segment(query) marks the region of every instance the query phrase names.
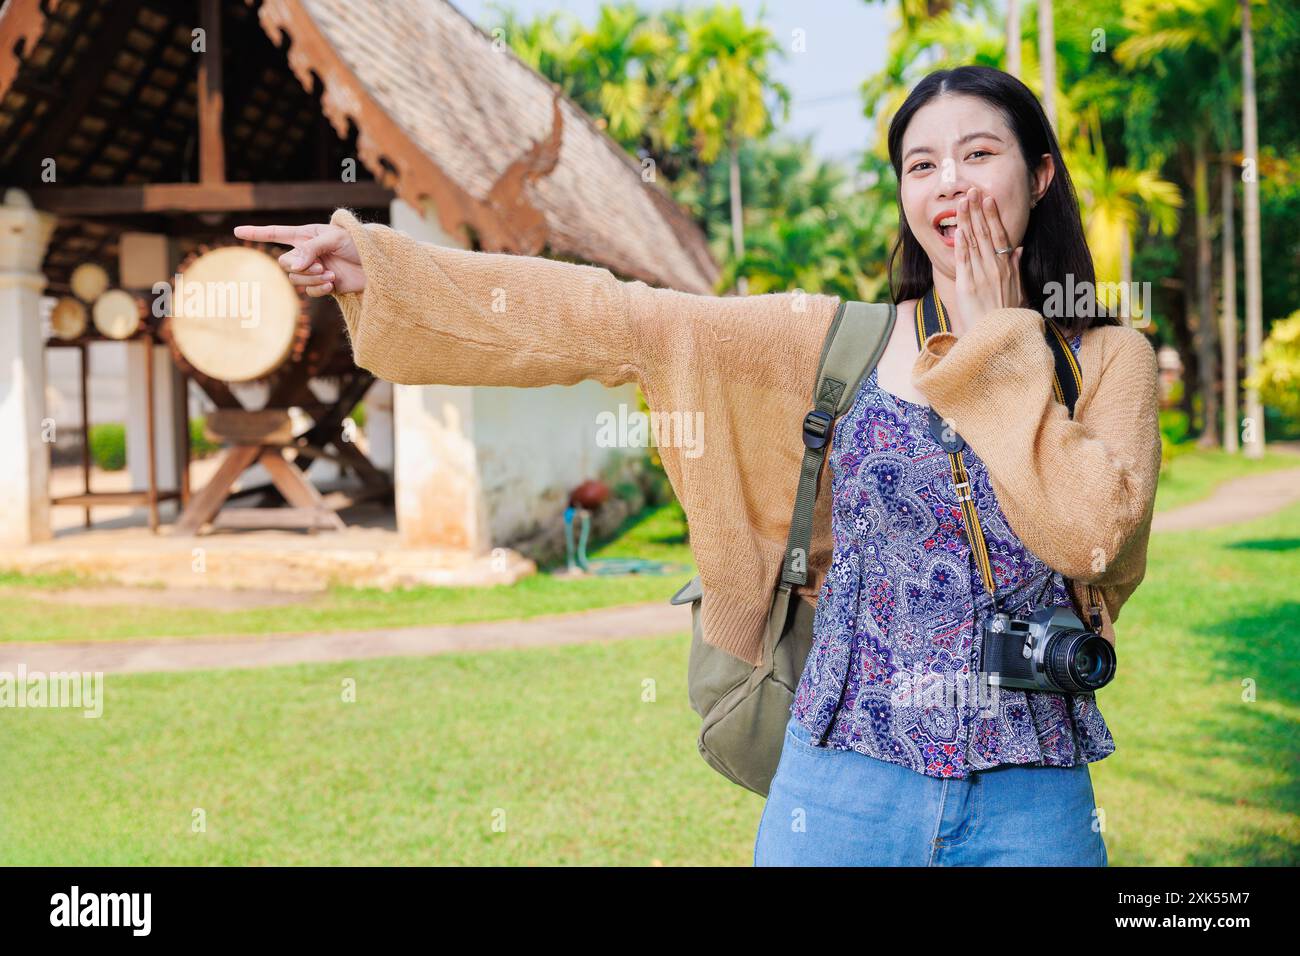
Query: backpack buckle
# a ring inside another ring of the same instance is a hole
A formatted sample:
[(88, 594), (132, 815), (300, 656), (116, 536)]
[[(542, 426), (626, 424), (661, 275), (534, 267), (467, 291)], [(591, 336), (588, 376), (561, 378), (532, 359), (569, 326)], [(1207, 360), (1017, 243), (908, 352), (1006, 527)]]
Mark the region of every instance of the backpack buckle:
[(820, 449), (826, 445), (828, 433), (834, 417), (828, 412), (813, 408), (806, 416), (803, 423), (803, 431), (802, 435), (805, 446), (811, 449)]

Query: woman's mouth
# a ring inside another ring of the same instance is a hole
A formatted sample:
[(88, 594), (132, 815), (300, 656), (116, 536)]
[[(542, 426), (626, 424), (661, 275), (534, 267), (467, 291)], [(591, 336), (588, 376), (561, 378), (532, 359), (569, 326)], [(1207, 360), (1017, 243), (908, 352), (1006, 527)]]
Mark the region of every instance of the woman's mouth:
[(955, 234), (957, 219), (955, 210), (945, 210), (934, 217), (932, 224), (941, 237), (942, 241), (949, 247), (955, 247)]

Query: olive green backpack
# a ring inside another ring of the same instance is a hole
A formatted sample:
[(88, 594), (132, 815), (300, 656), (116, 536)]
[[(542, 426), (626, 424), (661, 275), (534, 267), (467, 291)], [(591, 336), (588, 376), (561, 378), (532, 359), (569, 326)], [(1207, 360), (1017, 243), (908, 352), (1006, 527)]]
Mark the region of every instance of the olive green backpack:
[(779, 760), (794, 695), (812, 644), (814, 608), (795, 594), (793, 588), (807, 583), (807, 561), (812, 533), (812, 519), (819, 478), (836, 419), (854, 403), (860, 385), (883, 353), (897, 316), (894, 304), (842, 301), (827, 333), (812, 394), (816, 399), (803, 424), (804, 454), (780, 581), (774, 587), (762, 648), (762, 659), (758, 666), (703, 641), (702, 604), (707, 599), (698, 574), (670, 599), (670, 604), (692, 604), (693, 633), (688, 666), (688, 690), (691, 706), (704, 721), (698, 739), (698, 750), (709, 765), (735, 783), (766, 797)]

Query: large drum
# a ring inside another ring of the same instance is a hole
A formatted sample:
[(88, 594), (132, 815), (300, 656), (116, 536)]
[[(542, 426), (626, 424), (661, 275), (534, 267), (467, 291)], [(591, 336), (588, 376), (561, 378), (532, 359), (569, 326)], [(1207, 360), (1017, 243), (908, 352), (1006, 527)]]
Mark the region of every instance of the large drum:
[(172, 307), (167, 322), (167, 337), (178, 361), (205, 376), (229, 383), (249, 382), (267, 378), (287, 364), (299, 360), (311, 332), (311, 322), (302, 298), (272, 255), (251, 247), (227, 246), (203, 252), (184, 264), (172, 296)]

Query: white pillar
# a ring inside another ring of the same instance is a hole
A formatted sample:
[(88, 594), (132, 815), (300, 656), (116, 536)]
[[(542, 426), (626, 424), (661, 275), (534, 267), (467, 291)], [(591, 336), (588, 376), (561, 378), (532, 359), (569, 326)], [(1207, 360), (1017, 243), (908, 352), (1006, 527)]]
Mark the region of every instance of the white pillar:
[(136, 342), (126, 343), (126, 456), (132, 489), (142, 491), (148, 488), (148, 460), (147, 409), (145, 375), (152, 371), (153, 384), (155, 435), (155, 474), (159, 490), (178, 488), (177, 462), (174, 445), (175, 441), (176, 378), (169, 350), (165, 345), (154, 345), (148, 351), (152, 351), (152, 370), (147, 369), (146, 349)]
[[(181, 432), (177, 416), (180, 381), (166, 345), (153, 346), (151, 358), (138, 343), (127, 343), (126, 363), (125, 433), (127, 466), (133, 490), (146, 490), (148, 486), (148, 455), (146, 374), (153, 377), (155, 439), (155, 476), (159, 490), (179, 489), (180, 451), (176, 446)], [(171, 256), (167, 235), (124, 231), (119, 240), (119, 273), (121, 286), (130, 289), (152, 289), (155, 283), (172, 281)], [(167, 512), (169, 503), (163, 503), (163, 513)]]
[[(404, 544), (461, 548), (480, 554), (490, 549), (486, 510), (473, 438), (473, 388), (466, 386), (415, 386), (395, 384), (393, 388), (394, 477), (397, 527)], [(390, 210), (390, 226), (419, 240), (464, 249), (465, 244), (444, 233), (431, 209), (424, 215), (401, 200), (393, 200)]]
[(49, 449), (54, 438), (53, 427), (45, 431), (45, 355), (39, 298), (47, 283), (40, 270), (57, 219), (33, 209), (27, 195), (16, 189), (9, 189), (0, 208), (0, 450), (0, 538), (0, 546), (21, 546), (52, 537), (48, 499)]
[(395, 504), (398, 530), (404, 545), (463, 548), (479, 556), (491, 549), (487, 515), (474, 438), (474, 396), (472, 387), (438, 385), (418, 386), (394, 385), (395, 450)]
[(364, 429), (370, 459), (377, 469), (392, 474), (394, 466), (394, 395), (392, 383), (377, 379), (368, 390), (364, 400), (366, 423)]

